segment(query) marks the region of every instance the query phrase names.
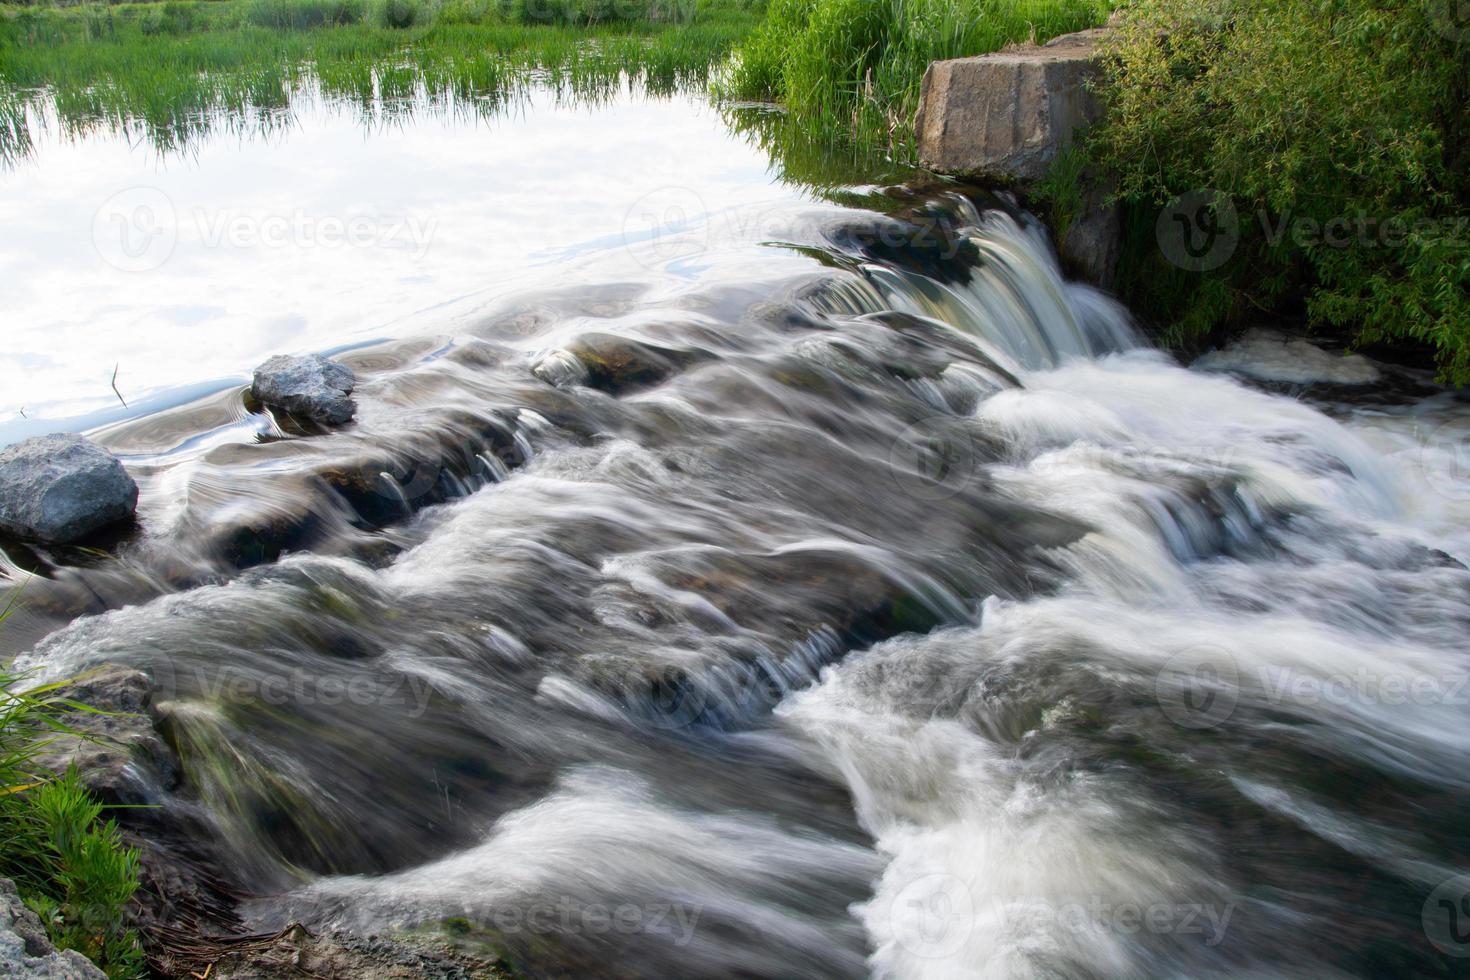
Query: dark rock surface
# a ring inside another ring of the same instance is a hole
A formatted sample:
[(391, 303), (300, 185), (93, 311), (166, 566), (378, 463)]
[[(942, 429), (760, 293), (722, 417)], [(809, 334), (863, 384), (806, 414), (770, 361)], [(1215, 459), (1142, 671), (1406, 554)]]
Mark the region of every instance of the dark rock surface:
[(429, 940), (398, 937), (361, 937), (344, 934), (314, 934), (299, 926), (288, 929), (278, 936), (247, 942), (213, 960), (210, 976), (222, 980), (353, 980), (370, 977), (385, 980), (504, 980), (510, 976), (492, 959), (470, 958)]
[(318, 354), (301, 356), (279, 355), (271, 358), (255, 369), (251, 394), (263, 404), (301, 418), (325, 424), (341, 424), (351, 420), (356, 410), (356, 403), (350, 396), (356, 385), (356, 378), (351, 369)]
[(105, 666), (78, 677), (54, 695), (86, 706), (94, 711), (75, 710), (63, 713), (61, 719), (79, 734), (56, 736), (37, 759), (38, 764), (59, 773), (75, 765), (84, 784), (108, 805), (153, 805), (159, 803), (163, 793), (177, 785), (179, 769), (175, 754), (155, 730), (152, 702), (155, 696), (155, 682), (141, 671), (111, 666)]

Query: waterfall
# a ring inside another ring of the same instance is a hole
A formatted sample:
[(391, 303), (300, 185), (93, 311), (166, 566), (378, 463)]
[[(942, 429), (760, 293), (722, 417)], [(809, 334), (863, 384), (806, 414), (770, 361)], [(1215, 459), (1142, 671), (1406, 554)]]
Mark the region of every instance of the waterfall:
[(928, 202), (954, 254), (866, 248), (867, 213), (799, 204), (786, 247), (715, 237), (687, 280), (503, 299), (444, 341), (362, 351), (362, 424), (311, 440), (207, 441), (194, 454), (141, 453), (145, 507), (169, 486), (149, 542), (108, 568), (72, 570), (36, 590), (66, 616), (21, 662), (53, 678), (106, 662), (147, 670), (185, 782), (140, 784), (141, 796), (208, 822), (251, 927), (450, 930), (466, 948), (508, 950), (530, 975), (968, 978), (1432, 975), (1464, 948), (1439, 915), (1470, 893), (1463, 822), (1469, 811), (1470, 478), (1458, 467), (1464, 411), (1451, 395), (1360, 398), (1307, 372), (1286, 389), (1248, 380), (1251, 351), (1194, 370), (1149, 347), (1116, 301), (1063, 277), (1043, 228), (1027, 214), (949, 194)]

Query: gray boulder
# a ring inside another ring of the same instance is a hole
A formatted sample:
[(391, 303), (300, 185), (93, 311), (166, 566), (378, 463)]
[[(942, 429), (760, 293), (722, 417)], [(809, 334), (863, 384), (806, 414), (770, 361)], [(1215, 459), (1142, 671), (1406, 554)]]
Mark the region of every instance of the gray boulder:
[(45, 978), (49, 980), (106, 980), (106, 974), (80, 953), (73, 950), (57, 951), (51, 943), (39, 918), (22, 903), (14, 883), (10, 879), (0, 878), (0, 976), (8, 978)]
[(984, 56), (934, 62), (929, 66), (922, 84), (921, 104), (916, 123), (919, 156), (924, 165), (939, 172), (971, 174), (1027, 181), (1041, 178), (1056, 158), (1073, 140), (1075, 131), (1098, 119), (1101, 107), (1087, 84), (1097, 73), (1098, 44), (1106, 28), (1061, 36), (1042, 46), (1024, 46)]
[(251, 391), (254, 397), (263, 404), (301, 418), (326, 424), (340, 424), (349, 421), (355, 413), (356, 405), (350, 395), (357, 382), (351, 369), (318, 354), (302, 356), (277, 355), (255, 369)]
[(0, 528), (20, 537), (51, 543), (70, 543), (108, 525), (131, 518), (137, 504), (138, 488), (119, 460), (110, 453), (79, 435), (59, 433), (27, 439), (0, 452)]

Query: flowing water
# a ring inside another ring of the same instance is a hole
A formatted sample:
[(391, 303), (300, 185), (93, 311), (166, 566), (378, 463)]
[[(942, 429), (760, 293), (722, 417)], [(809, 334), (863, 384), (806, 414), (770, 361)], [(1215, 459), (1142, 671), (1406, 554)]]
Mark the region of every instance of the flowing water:
[[(473, 132), (433, 145), (428, 123), (409, 127), (418, 193), (456, 145), (439, 205), (445, 222), (470, 215), (423, 289), (388, 283), (375, 255), (343, 266), (328, 296), (282, 264), (268, 286), (212, 265), (225, 323), (268, 321), (284, 303), (314, 304), (309, 334), (204, 332), (188, 379), (239, 374), (268, 346), (336, 348), (360, 376), (358, 421), (336, 432), (303, 432), (249, 404), (234, 380), (208, 392), (164, 391), (165, 410), (118, 419), (95, 434), (124, 458), (141, 485), (140, 528), (115, 544), (115, 555), (6, 547), (11, 578), (38, 567), (5, 640), (48, 677), (110, 662), (146, 669), (187, 779), (151, 793), (208, 828), (221, 874), (250, 895), (240, 914), (260, 932), (294, 921), (361, 932), (436, 927), (507, 951), (528, 975), (731, 977), (1285, 977), (1454, 976), (1469, 950), (1470, 571), (1469, 406), (1408, 374), (1264, 341), (1213, 363), (1258, 379), (1183, 367), (1147, 346), (1111, 299), (1061, 278), (1045, 230), (1007, 201), (942, 189), (888, 189), (876, 211), (774, 186), (753, 148), (708, 136), (717, 123), (699, 103), (623, 101), (589, 116), (609, 135), (604, 153), (553, 169), (560, 182), (600, 173), (577, 222), (545, 181), (526, 154), (509, 188), (456, 200), (476, 170)], [(166, 281), (146, 279), (118, 302), (142, 317)], [(540, 106), (512, 134), (554, 127), (562, 110)], [(510, 199), (521, 211), (472, 227)]]

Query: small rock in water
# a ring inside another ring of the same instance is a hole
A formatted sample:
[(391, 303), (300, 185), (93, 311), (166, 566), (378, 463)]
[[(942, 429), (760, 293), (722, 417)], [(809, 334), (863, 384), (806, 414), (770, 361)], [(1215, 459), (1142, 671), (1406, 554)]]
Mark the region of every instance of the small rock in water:
[(695, 358), (689, 354), (660, 347), (612, 334), (592, 333), (581, 336), (569, 346), (568, 351), (586, 368), (588, 385), (612, 395), (617, 395), (652, 387), (662, 383)]
[(58, 433), (27, 439), (0, 452), (0, 528), (24, 538), (59, 544), (74, 542), (99, 529), (132, 517), (139, 490), (117, 457), (79, 435)]
[(587, 369), (575, 354), (563, 349), (558, 349), (549, 352), (540, 357), (532, 368), (533, 375), (539, 379), (556, 387), (566, 387), (586, 383), (590, 374)]
[(266, 406), (284, 411), (294, 416), (327, 424), (342, 424), (352, 419), (356, 409), (355, 401), (350, 397), (357, 380), (351, 369), (318, 354), (302, 356), (276, 355), (255, 369), (251, 391), (254, 397)]

